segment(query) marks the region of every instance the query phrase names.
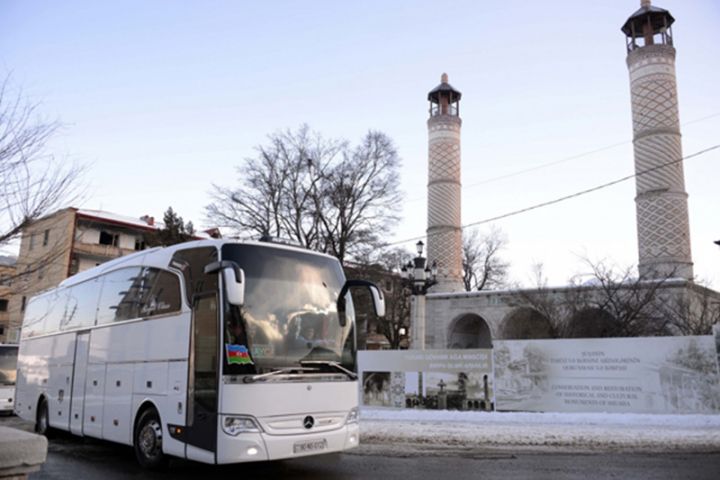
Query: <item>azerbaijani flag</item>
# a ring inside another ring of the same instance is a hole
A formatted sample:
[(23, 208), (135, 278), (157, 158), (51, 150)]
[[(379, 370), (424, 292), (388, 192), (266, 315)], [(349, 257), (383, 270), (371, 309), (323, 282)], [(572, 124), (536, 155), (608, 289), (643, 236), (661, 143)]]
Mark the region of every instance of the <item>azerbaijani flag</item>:
[(226, 344), (226, 354), (227, 360), (229, 364), (254, 364), (249, 354), (247, 347), (243, 345), (238, 345)]

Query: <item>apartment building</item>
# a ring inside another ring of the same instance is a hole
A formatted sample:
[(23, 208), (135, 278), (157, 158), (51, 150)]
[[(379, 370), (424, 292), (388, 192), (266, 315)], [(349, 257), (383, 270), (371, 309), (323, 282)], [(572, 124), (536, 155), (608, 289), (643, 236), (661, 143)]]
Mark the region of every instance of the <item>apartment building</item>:
[(16, 269), (15, 264), (16, 260), (14, 257), (0, 256), (0, 343), (5, 343), (5, 339), (9, 323), (9, 303), (12, 285), (15, 275)]
[[(96, 266), (104, 262), (145, 248), (145, 236), (159, 229), (152, 217), (138, 219), (103, 211), (72, 208), (66, 208), (36, 221), (23, 231), (17, 260), (14, 269), (14, 279), (11, 286), (0, 287), (0, 342), (17, 342), (27, 299), (39, 292), (56, 286), (67, 277)], [(7, 300), (4, 313), (2, 300)]]

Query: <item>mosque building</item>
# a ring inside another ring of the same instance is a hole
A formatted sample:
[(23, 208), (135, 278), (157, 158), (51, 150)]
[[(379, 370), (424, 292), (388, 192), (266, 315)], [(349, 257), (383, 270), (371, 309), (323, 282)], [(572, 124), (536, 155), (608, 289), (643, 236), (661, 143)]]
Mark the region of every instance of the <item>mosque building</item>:
[[(590, 308), (580, 311), (562, 307), (562, 299), (579, 293), (590, 296), (603, 294), (592, 287), (565, 286), (542, 292), (538, 290), (519, 290), (463, 292), (462, 283), (461, 158), (460, 134), (462, 123), (460, 112), (461, 93), (449, 84), (447, 75), (443, 74), (439, 85), (429, 92), (428, 147), (428, 196), (427, 259), (437, 265), (437, 285), (433, 286), (420, 304), (425, 315), (413, 315), (413, 322), (424, 322), (411, 327), (425, 337), (419, 343), (427, 348), (491, 348), (494, 339), (551, 338), (557, 335), (545, 311), (529, 300), (544, 295), (546, 301), (559, 305), (560, 314), (570, 316), (565, 323), (579, 326), (570, 336), (604, 336), (602, 324), (613, 321), (608, 312)], [(642, 0), (640, 9), (631, 15), (621, 28), (626, 37), (627, 59), (630, 81), (636, 187), (636, 210), (639, 280), (662, 286), (654, 293), (657, 302), (685, 302), (698, 308), (709, 298), (714, 302), (720, 302), (720, 293), (694, 284), (687, 200), (684, 181), (675, 69), (675, 51), (672, 30), (674, 19), (669, 11), (653, 6), (649, 0)]]

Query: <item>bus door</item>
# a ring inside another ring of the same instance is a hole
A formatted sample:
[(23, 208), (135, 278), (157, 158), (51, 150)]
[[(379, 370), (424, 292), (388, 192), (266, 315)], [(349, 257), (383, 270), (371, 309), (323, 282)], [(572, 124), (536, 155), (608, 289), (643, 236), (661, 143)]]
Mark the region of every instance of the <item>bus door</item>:
[(83, 435), (83, 416), (88, 359), (89, 343), (90, 332), (77, 333), (75, 345), (74, 365), (72, 377), (72, 384), (70, 408), (70, 431), (74, 434), (79, 435)]
[(218, 333), (219, 319), (218, 296), (216, 292), (194, 295), (193, 306), (193, 329), (190, 386), (188, 390), (188, 427), (185, 439), (188, 444), (212, 452), (216, 452), (218, 415)]

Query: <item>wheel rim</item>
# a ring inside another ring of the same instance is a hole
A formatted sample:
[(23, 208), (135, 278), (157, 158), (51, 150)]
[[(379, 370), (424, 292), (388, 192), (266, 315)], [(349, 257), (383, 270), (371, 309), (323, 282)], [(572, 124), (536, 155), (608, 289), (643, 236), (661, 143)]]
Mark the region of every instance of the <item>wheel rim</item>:
[(162, 443), (162, 432), (160, 424), (157, 420), (153, 419), (145, 423), (139, 433), (138, 442), (139, 450), (145, 458), (150, 459), (156, 458), (161, 453)]

